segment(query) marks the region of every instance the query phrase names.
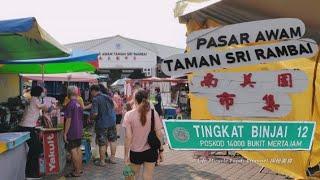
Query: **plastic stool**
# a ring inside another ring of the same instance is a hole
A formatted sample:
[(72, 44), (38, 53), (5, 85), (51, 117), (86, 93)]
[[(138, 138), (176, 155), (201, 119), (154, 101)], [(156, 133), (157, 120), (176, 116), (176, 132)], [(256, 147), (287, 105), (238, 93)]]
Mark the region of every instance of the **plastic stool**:
[(181, 119), (183, 119), (183, 115), (182, 114), (178, 114), (176, 118), (177, 119), (183, 120)]
[(175, 117), (170, 115), (165, 115), (165, 119), (175, 119)]
[(176, 109), (172, 108), (165, 108), (164, 111), (164, 117), (167, 119), (175, 119), (176, 115)]

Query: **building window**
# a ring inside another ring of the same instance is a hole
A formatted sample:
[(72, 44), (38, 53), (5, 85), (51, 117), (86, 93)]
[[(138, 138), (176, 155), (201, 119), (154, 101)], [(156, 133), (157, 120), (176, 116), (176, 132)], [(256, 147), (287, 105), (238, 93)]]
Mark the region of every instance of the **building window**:
[(144, 68), (143, 70), (143, 74), (144, 72), (146, 76), (151, 76), (152, 75), (151, 71), (152, 72), (151, 68)]

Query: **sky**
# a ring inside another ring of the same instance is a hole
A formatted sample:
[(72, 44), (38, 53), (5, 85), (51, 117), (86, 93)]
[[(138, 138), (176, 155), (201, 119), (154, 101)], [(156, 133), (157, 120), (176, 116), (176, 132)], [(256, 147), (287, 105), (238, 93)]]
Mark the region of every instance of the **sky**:
[(185, 48), (185, 37), (186, 29), (184, 24), (180, 24), (177, 18), (174, 18), (173, 11), (175, 4), (175, 0), (52, 0), (48, 1), (42, 0), (10, 0), (2, 2), (0, 9), (0, 19), (10, 19), (34, 16), (42, 28), (44, 29), (57, 40), (63, 44), (118, 35), (134, 39), (150, 42), (181, 48)]

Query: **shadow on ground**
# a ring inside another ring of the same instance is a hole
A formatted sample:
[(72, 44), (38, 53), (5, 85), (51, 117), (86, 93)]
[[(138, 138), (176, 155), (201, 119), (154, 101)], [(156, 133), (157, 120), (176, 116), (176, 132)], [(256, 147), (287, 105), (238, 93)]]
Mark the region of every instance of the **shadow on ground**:
[(163, 180), (168, 179), (173, 180), (171, 179), (184, 180), (195, 179), (196, 176), (197, 178), (198, 179), (204, 179), (202, 180), (209, 179), (223, 179), (221, 176), (205, 171), (198, 170), (191, 166), (187, 164), (171, 164), (169, 165), (161, 165), (156, 167), (155, 174), (155, 179)]
[[(218, 175), (204, 171), (200, 171), (187, 164), (172, 164), (168, 165), (163, 165), (157, 166), (155, 170), (154, 175), (155, 180), (190, 180), (195, 179), (195, 177), (205, 180), (208, 179), (223, 179)], [(124, 166), (123, 159), (117, 158), (117, 164), (109, 164), (105, 167), (98, 167), (94, 165), (92, 161), (84, 167), (84, 173), (82, 177), (78, 178), (71, 178), (77, 180), (106, 180), (125, 179), (122, 175), (122, 171)], [(50, 180), (57, 180), (57, 179), (61, 180), (66, 179), (63, 175), (57, 176), (48, 176), (43, 179)], [(71, 170), (71, 166), (66, 167), (65, 173), (72, 171)]]

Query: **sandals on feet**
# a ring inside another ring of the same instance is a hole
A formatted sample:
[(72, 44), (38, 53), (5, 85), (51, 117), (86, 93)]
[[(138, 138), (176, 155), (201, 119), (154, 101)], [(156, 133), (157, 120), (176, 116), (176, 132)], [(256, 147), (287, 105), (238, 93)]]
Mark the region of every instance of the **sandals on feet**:
[(94, 165), (101, 167), (105, 167), (107, 165), (99, 160), (97, 161), (96, 162), (95, 160)]
[(117, 164), (116, 161), (109, 159), (108, 158), (107, 163), (113, 164)]
[(71, 172), (71, 173), (65, 175), (66, 178), (77, 177), (81, 177), (81, 175), (77, 175), (73, 173), (75, 172)]

